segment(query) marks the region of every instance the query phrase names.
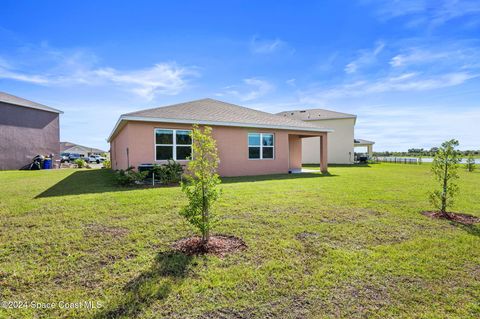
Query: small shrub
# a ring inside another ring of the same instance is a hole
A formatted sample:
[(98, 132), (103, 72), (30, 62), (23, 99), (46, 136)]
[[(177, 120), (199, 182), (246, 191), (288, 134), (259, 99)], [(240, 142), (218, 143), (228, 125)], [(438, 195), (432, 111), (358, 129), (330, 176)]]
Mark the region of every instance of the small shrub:
[(183, 167), (179, 163), (172, 160), (168, 160), (167, 164), (161, 165), (155, 165), (153, 171), (155, 178), (159, 180), (163, 184), (168, 184), (177, 183), (181, 181), (183, 173)]
[(453, 139), (442, 143), (441, 147), (438, 148), (433, 161), (431, 169), (440, 185), (439, 189), (436, 190), (431, 193), (430, 198), (432, 203), (440, 212), (444, 216), (448, 218), (451, 217), (446, 210), (453, 205), (454, 196), (458, 193), (458, 185), (454, 182), (459, 178), (457, 170), (460, 159), (459, 151), (455, 149), (459, 144), (458, 140)]
[(135, 184), (140, 184), (146, 177), (148, 173), (149, 172), (138, 172), (134, 170), (134, 167), (130, 167), (126, 170), (120, 170), (116, 172), (116, 179), (118, 184), (122, 186), (127, 186)]
[(86, 167), (86, 163), (85, 160), (81, 159), (76, 159), (74, 162), (74, 164), (76, 164), (78, 168), (82, 168)]
[(109, 160), (105, 160), (103, 163), (103, 168), (107, 168), (110, 169), (111, 167), (111, 161)]
[(212, 129), (207, 126), (202, 130), (195, 124), (192, 131), (192, 138), (193, 142), (192, 149), (193, 158), (188, 164), (188, 168), (186, 178), (182, 183), (182, 190), (188, 199), (188, 204), (184, 207), (180, 213), (189, 223), (200, 231), (203, 245), (209, 242), (210, 235), (210, 231), (215, 220), (213, 212), (213, 205), (220, 195), (220, 190), (218, 186), (221, 182), (217, 170), (219, 159), (215, 140), (211, 134)]
[(475, 160), (472, 153), (470, 153), (467, 158), (466, 165), (465, 163), (465, 168), (466, 168), (468, 172), (472, 172), (476, 169)]

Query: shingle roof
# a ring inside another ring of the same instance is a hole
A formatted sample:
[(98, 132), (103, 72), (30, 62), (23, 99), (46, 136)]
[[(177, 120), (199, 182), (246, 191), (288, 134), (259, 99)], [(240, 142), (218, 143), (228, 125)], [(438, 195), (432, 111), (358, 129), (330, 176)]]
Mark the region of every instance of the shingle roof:
[(244, 127), (254, 127), (271, 128), (325, 132), (331, 131), (330, 129), (317, 126), (306, 122), (291, 118), (284, 117), (213, 99), (208, 98), (204, 99), (149, 109), (139, 111), (125, 114), (121, 116), (109, 139), (114, 135), (121, 121), (136, 120), (146, 121), (150, 120), (158, 122), (195, 123), (209, 125), (218, 125)]
[(12, 95), (4, 92), (0, 92), (0, 102), (31, 108), (50, 112), (59, 113), (63, 113), (63, 112), (57, 109), (46, 106), (29, 100)]
[(282, 117), (277, 115), (252, 109), (245, 107), (213, 99), (207, 98), (205, 99), (197, 100), (178, 104), (150, 109), (124, 114), (127, 116), (134, 116), (158, 118), (173, 119), (212, 121), (221, 122), (231, 122), (247, 124), (261, 124), (310, 128), (317, 128), (319, 127), (294, 119)]
[(375, 142), (367, 140), (361, 139), (354, 139), (354, 144), (360, 144), (371, 145), (375, 144)]
[(356, 115), (323, 109), (307, 109), (303, 110), (284, 111), (276, 114), (282, 116), (289, 118), (293, 118), (305, 121), (323, 120), (330, 119), (355, 118), (356, 118)]

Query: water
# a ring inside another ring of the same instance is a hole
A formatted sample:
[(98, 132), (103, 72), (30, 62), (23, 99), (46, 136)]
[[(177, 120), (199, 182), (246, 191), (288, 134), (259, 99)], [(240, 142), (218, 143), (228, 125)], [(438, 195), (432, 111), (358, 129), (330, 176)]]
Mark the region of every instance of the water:
[[(422, 158), (422, 162), (430, 163), (433, 162), (433, 158)], [(467, 160), (466, 158), (463, 158), (460, 163), (463, 164), (465, 164)], [(478, 164), (480, 164), (480, 159), (476, 158), (478, 159), (475, 159), (475, 163)]]
[[(433, 162), (433, 158), (431, 157), (422, 157), (421, 161), (425, 163), (429, 163)], [(418, 158), (412, 157), (395, 157), (398, 159), (405, 159), (403, 158), (410, 159), (414, 159), (418, 160)], [(465, 164), (467, 160), (466, 158), (463, 158), (460, 163), (463, 164)], [(476, 164), (480, 164), (480, 159), (476, 158), (475, 161)], [(384, 158), (396, 158), (394, 157), (381, 157)]]

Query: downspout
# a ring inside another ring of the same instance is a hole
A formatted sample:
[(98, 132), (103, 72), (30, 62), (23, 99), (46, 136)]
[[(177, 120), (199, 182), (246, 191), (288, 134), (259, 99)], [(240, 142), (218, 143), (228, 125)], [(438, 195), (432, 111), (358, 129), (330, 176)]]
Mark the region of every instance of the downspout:
[(130, 166), (129, 161), (129, 149), (127, 146), (126, 150), (127, 158), (127, 170)]

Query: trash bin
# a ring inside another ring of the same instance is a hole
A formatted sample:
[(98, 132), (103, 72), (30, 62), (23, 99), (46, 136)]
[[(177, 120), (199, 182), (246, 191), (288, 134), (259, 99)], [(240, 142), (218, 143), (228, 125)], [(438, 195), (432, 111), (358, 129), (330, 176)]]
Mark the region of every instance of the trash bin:
[(52, 159), (50, 158), (46, 158), (43, 162), (43, 169), (51, 169), (52, 167)]

